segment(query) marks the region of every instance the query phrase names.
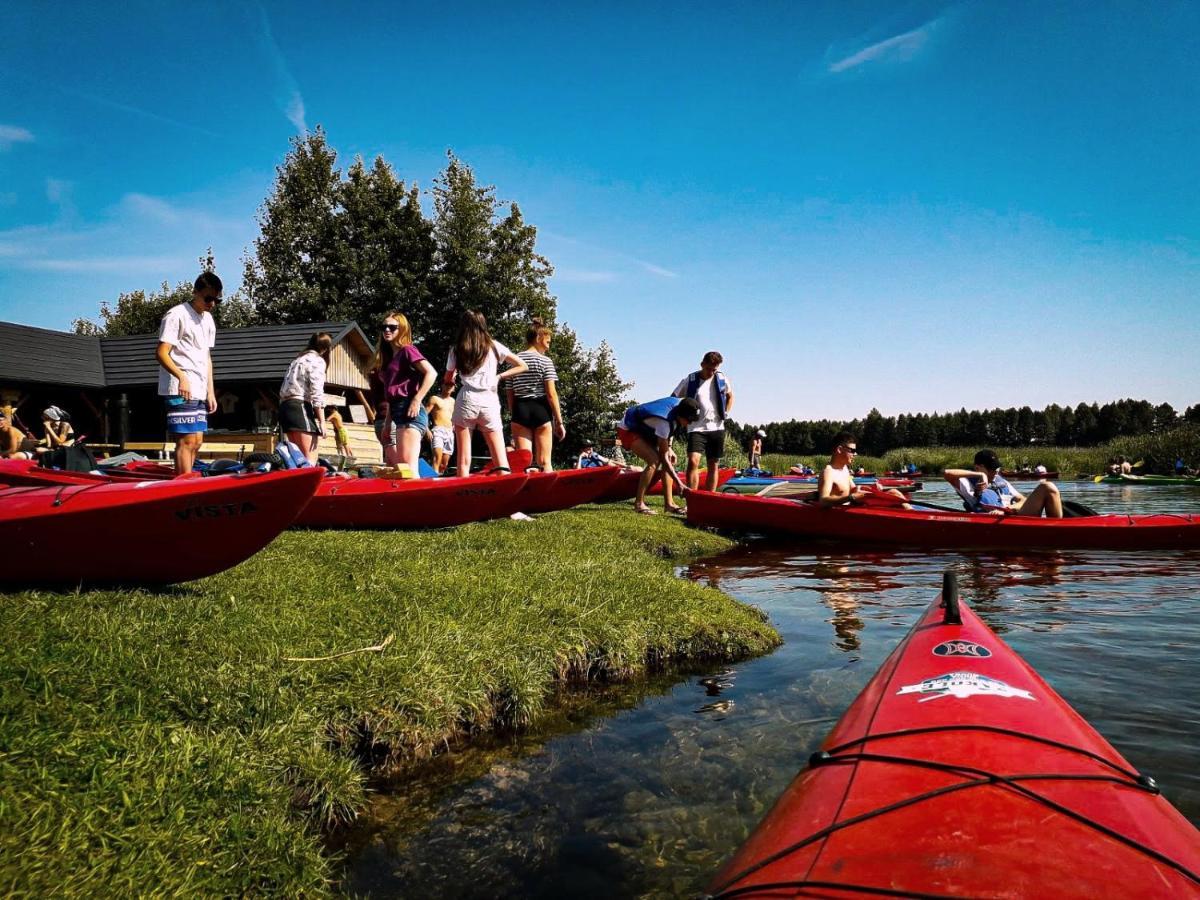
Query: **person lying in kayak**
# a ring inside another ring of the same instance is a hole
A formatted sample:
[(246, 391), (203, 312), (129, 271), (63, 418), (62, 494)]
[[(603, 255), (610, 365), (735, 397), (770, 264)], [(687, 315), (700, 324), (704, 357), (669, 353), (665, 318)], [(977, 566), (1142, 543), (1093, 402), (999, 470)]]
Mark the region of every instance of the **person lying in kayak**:
[[(823, 468), (818, 479), (817, 503), (822, 506), (835, 506), (864, 501), (870, 493), (887, 493), (904, 501), (904, 495), (895, 490), (866, 492), (860, 489), (854, 484), (854, 477), (850, 470), (850, 464), (858, 454), (857, 441), (856, 436), (846, 430), (835, 435), (830, 463)], [(906, 501), (903, 508), (912, 508)]]
[(673, 503), (672, 486), (678, 487), (681, 494), (685, 493), (684, 485), (675, 469), (676, 456), (670, 445), (671, 437), (676, 430), (684, 427), (700, 418), (700, 406), (694, 399), (686, 398), (668, 397), (628, 408), (617, 430), (618, 444), (647, 462), (639, 481), (634, 506), (636, 512), (647, 515), (655, 513), (645, 504), (645, 494), (661, 466), (663, 470), (665, 507), (670, 512), (678, 513), (684, 510)]
[(946, 469), (944, 473), (945, 480), (953, 486), (962, 498), (968, 511), (993, 515), (1015, 515), (1039, 517), (1044, 513), (1047, 518), (1063, 519), (1063, 505), (1058, 487), (1050, 482), (1040, 482), (1028, 497), (1020, 493), (1000, 474), (1001, 462), (993, 450), (983, 449), (974, 456), (974, 470)]

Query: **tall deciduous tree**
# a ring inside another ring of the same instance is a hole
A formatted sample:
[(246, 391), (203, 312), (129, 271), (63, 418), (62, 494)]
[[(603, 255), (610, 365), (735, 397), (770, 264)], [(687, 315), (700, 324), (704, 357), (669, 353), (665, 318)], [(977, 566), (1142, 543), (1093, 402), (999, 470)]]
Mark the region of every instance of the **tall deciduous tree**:
[(324, 131), (319, 126), (314, 132), (294, 137), (285, 161), (277, 169), (276, 184), (259, 213), (260, 234), (245, 261), (243, 290), (264, 323), (305, 322), (340, 319), (349, 317), (347, 245), (339, 227), (341, 172), (336, 166), (337, 154), (327, 143)]

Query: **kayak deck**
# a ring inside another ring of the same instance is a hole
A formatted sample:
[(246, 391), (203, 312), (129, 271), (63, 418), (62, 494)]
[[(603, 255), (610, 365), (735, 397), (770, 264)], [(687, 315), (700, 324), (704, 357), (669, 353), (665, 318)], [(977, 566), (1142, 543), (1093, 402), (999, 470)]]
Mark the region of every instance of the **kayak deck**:
[(715, 878), (710, 893), (720, 897), (871, 896), (1003, 897), (1200, 896), (1200, 834), (1160, 793), (1153, 781), (1138, 772), (964, 604), (950, 581), (946, 607), (935, 601), (890, 656), (736, 855)]

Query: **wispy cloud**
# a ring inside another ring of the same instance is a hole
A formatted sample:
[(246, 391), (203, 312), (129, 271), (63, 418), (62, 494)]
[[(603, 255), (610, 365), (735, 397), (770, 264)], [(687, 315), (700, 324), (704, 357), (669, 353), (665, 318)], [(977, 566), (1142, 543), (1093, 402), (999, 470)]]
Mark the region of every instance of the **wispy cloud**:
[(912, 60), (928, 45), (932, 36), (945, 20), (947, 16), (943, 15), (932, 19), (913, 29), (876, 41), (844, 55), (827, 66), (827, 73), (838, 74), (872, 63), (900, 63)]
[(15, 143), (32, 143), (34, 140), (34, 135), (27, 129), (22, 127), (9, 125), (0, 124), (0, 151), (4, 151), (10, 149)]
[(678, 273), (655, 264), (639, 260), (639, 264), (647, 271), (659, 277), (675, 279), (679, 277)]
[(557, 281), (575, 283), (608, 283), (617, 280), (617, 273), (610, 271), (594, 271), (559, 268), (555, 272), (553, 278)]
[(207, 128), (128, 104), (119, 102), (100, 96), (50, 83), (49, 86), (69, 96), (73, 96), (95, 104), (184, 130), (216, 138), (222, 138), (220, 134)]
[(227, 270), (235, 266), (236, 253), (253, 231), (243, 218), (220, 218), (202, 205), (186, 206), (143, 194), (127, 194), (98, 221), (82, 222), (72, 206), (73, 183), (59, 179), (46, 179), (47, 199), (60, 206), (60, 216), (53, 224), (20, 226), (0, 231), (0, 272), (7, 270), (77, 274), (128, 274), (133, 280), (171, 278), (180, 273), (187, 274), (196, 265), (196, 257), (208, 245), (214, 246)]
[(260, 26), (259, 41), (271, 64), (275, 77), (275, 100), (286, 117), (299, 132), (303, 133), (307, 132), (305, 103), (285, 57), (275, 40), (265, 8), (259, 3), (258, 8)]

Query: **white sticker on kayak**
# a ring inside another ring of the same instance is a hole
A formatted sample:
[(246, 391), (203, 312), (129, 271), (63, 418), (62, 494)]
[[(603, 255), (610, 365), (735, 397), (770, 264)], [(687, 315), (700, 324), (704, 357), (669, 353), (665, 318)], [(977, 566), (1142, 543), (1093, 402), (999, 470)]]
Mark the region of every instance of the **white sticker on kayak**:
[(897, 694), (923, 694), (919, 702), (950, 696), (962, 699), (977, 696), (1013, 697), (1034, 700), (1034, 696), (1028, 691), (1013, 687), (1002, 681), (973, 672), (957, 671), (927, 679), (917, 684), (901, 687)]

